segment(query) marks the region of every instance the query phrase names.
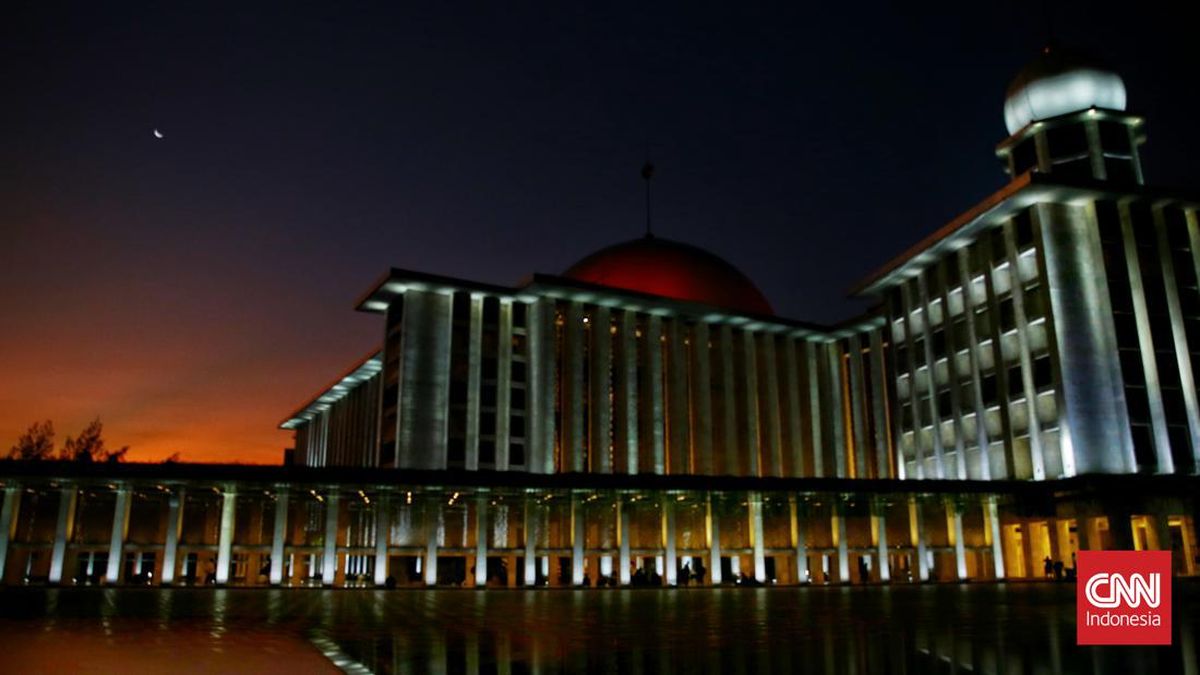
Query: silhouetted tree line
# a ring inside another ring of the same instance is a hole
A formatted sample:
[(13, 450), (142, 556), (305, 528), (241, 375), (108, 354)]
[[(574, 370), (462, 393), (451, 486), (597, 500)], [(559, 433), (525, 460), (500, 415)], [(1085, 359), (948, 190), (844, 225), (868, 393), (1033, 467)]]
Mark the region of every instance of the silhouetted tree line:
[(76, 437), (67, 437), (62, 448), (55, 452), (55, 431), (52, 421), (35, 422), (29, 428), (8, 451), (7, 459), (34, 461), (43, 460), (55, 460), (85, 462), (122, 462), (125, 458), (130, 446), (125, 446), (115, 449), (108, 448), (103, 437), (103, 425), (97, 417)]

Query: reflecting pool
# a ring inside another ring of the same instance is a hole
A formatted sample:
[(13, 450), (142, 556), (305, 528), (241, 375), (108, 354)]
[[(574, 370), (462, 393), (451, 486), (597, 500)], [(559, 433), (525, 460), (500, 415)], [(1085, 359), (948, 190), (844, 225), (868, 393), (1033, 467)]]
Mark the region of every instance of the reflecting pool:
[[(90, 664), (96, 670), (156, 669), (155, 663), (169, 664), (174, 672), (244, 669), (257, 671), (302, 672), (339, 668), (352, 672), (597, 672), (1032, 673), (1197, 673), (1195, 619), (1200, 605), (1200, 585), (1175, 579), (1172, 647), (1075, 647), (1075, 586), (1055, 583), (738, 589), (440, 590), (373, 591), (367, 590), (17, 588), (0, 590), (0, 670), (25, 671)], [(156, 649), (164, 661), (152, 660)]]

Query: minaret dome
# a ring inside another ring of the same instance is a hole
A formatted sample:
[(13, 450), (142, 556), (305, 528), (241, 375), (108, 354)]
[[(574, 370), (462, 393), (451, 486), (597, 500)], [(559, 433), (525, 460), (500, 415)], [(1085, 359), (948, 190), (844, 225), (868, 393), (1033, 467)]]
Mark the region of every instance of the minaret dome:
[(1126, 90), (1122, 78), (1110, 69), (1076, 52), (1055, 46), (1045, 48), (1037, 58), (1022, 69), (1008, 87), (1004, 108), (1005, 122), (1009, 133), (1013, 135), (1032, 122), (1093, 108), (1122, 111), (1126, 109)]

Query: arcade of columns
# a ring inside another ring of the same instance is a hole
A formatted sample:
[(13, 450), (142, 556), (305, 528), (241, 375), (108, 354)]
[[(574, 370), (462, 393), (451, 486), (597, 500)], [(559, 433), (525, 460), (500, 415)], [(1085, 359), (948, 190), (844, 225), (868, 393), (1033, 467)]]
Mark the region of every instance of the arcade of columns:
[(1099, 500), (1060, 504), (1050, 515), (1019, 515), (1006, 509), (1004, 497), (990, 494), (853, 494), (757, 492), (542, 490), (394, 490), (262, 485), (22, 484), (7, 482), (1, 515), (0, 564), (6, 583), (43, 580), (53, 584), (79, 581), (189, 583), (351, 586), (385, 585), (392, 576), (399, 585), (584, 585), (603, 577), (628, 586), (637, 567), (658, 573), (665, 585), (676, 585), (685, 562), (691, 572), (704, 568), (704, 584), (730, 583), (737, 577), (778, 584), (938, 581), (1040, 577), (1046, 556), (1069, 567), (1078, 549), (1177, 549), (1176, 574), (1195, 574), (1194, 520), (1180, 500), (1161, 499), (1139, 512), (1106, 510)]

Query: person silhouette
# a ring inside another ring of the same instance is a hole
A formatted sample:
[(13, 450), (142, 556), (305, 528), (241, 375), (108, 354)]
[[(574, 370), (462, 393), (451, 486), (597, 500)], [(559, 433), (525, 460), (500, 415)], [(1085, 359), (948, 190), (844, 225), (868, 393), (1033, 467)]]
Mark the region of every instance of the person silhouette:
[(648, 580), (644, 569), (638, 567), (632, 578), (631, 586), (647, 586)]

